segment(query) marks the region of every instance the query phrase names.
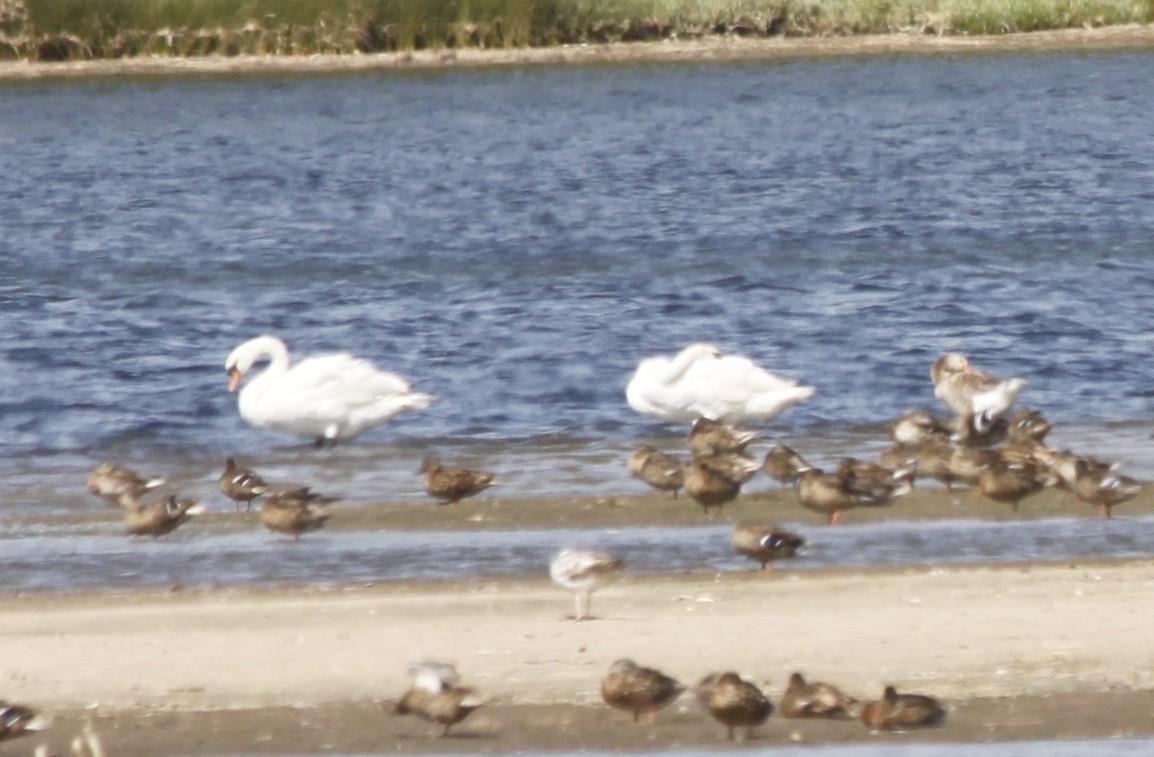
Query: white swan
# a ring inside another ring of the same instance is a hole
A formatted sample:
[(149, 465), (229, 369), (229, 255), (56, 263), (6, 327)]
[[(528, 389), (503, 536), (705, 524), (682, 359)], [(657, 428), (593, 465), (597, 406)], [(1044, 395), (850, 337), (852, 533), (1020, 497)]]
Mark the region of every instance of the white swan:
[(789, 407), (811, 396), (816, 389), (774, 375), (743, 356), (723, 355), (714, 345), (695, 342), (673, 356), (657, 356), (644, 359), (638, 365), (626, 389), (627, 402), (637, 412), (673, 422), (692, 422), (701, 417), (730, 424), (771, 419)]
[(254, 338), (236, 347), (228, 356), (225, 366), (230, 376), (230, 391), (236, 391), (245, 376), (257, 362), (268, 357), (269, 367), (248, 380), (239, 395), (238, 406), (241, 417), (253, 427), (311, 438), (319, 444), (351, 439), (405, 411), (425, 409), (437, 398), (433, 395), (414, 392), (402, 377), (379, 369), (370, 362), (345, 353), (328, 354), (308, 358), (290, 366), (289, 348), (279, 339), (267, 335)]

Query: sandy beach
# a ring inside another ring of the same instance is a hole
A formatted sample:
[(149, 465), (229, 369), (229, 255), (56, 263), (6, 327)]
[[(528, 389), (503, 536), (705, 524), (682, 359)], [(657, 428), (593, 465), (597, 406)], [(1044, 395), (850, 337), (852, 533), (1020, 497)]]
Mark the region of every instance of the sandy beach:
[(176, 74), (304, 73), (426, 68), (616, 63), (634, 61), (702, 61), (909, 53), (957, 53), (1042, 50), (1091, 50), (1154, 47), (1154, 25), (1127, 25), (984, 36), (927, 34), (915, 29), (890, 34), (835, 37), (761, 37), (723, 36), (643, 42), (572, 45), (536, 48), (435, 50), (376, 54), (334, 55), (202, 57), (194, 58), (159, 57), (57, 62), (0, 61), (0, 80), (102, 76), (142, 76)]
[[(24, 595), (0, 597), (0, 642), (8, 652), (2, 697), (35, 705), (55, 717), (51, 731), (4, 746), (9, 755), (29, 751), (42, 742), (59, 751), (88, 723), (113, 755), (242, 753), (486, 751), (717, 745), (723, 733), (687, 696), (647, 727), (600, 703), (598, 685), (612, 661), (627, 656), (691, 683), (710, 672), (732, 668), (757, 682), (776, 700), (793, 670), (838, 684), (856, 697), (877, 697), (885, 683), (939, 697), (950, 705), (950, 717), (941, 729), (886, 738), (958, 741), (1154, 735), (1148, 714), (1154, 701), (1154, 652), (1142, 641), (1154, 618), (1154, 563), (1139, 561), (791, 572), (789, 562), (770, 575), (750, 570), (665, 576), (631, 575), (594, 596), (592, 621), (571, 622), (572, 597), (541, 576), (422, 584), (405, 583), (314, 589), (135, 592), (126, 594)], [(408, 687), (407, 664), (424, 658), (452, 661), (489, 703), (443, 739), (430, 739), (435, 728), (418, 720), (391, 716), (391, 703)], [(857, 722), (801, 722), (773, 716), (756, 743), (823, 742), (876, 738)], [(918, 493), (930, 511), (953, 508), (957, 495), (929, 489)], [(585, 503), (582, 518), (599, 522), (599, 512), (629, 512), (620, 503)], [(467, 509), (431, 507), (420, 511), (470, 522)], [(1055, 508), (1073, 506), (1068, 494), (1054, 493)], [(468, 505), (479, 512), (502, 505), (482, 501)], [(1127, 514), (1150, 509), (1145, 495)]]

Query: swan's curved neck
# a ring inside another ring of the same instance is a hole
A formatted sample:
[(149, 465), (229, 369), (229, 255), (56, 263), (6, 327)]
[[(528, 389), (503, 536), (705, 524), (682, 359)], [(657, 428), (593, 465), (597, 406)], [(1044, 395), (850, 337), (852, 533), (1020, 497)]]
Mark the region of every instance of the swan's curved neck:
[(254, 357), (253, 361), (254, 365), (262, 357), (268, 357), (269, 363), (265, 369), (253, 377), (249, 383), (249, 387), (262, 380), (282, 375), (288, 371), (290, 364), (290, 358), (287, 346), (281, 341), (273, 337), (263, 337), (253, 340), (251, 346)]
[(685, 349), (680, 352), (669, 365), (663, 378), (664, 383), (672, 384), (680, 380), (685, 373), (689, 368), (702, 358), (702, 351), (694, 349)]

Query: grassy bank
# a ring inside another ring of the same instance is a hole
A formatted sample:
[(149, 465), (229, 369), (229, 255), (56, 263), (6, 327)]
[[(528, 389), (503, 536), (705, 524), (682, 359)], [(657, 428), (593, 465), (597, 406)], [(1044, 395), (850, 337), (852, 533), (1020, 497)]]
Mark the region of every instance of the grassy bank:
[(570, 44), (696, 38), (714, 35), (775, 36), (839, 36), (902, 32), (951, 35), (990, 34), (1154, 22), (1154, 0), (242, 0), (0, 0), (0, 59), (57, 60), (124, 58), (143, 56), (202, 56), (348, 54), (448, 48), (506, 49)]

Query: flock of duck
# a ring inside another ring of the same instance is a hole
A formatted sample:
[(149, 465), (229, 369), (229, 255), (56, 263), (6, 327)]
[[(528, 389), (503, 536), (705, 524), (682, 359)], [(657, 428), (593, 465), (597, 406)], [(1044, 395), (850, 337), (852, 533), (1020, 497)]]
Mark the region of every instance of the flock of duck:
[[(812, 465), (788, 445), (778, 443), (759, 462), (746, 451), (757, 433), (739, 428), (744, 423), (768, 420), (813, 395), (815, 388), (777, 377), (744, 357), (724, 354), (710, 344), (696, 343), (672, 355), (642, 359), (627, 385), (626, 400), (635, 411), (673, 423), (690, 423), (687, 460), (644, 445), (628, 458), (629, 471), (659, 491), (684, 492), (708, 514), (737, 497), (743, 485), (760, 470), (796, 491), (800, 504), (838, 525), (847, 509), (886, 505), (909, 490), (918, 478), (934, 478), (950, 488), (961, 483), (1012, 507), (1046, 486), (1064, 486), (1109, 518), (1113, 508), (1138, 494), (1139, 483), (1115, 472), (1117, 465), (1046, 446), (1044, 439), (1051, 426), (1037, 410), (1011, 411), (1026, 382), (1020, 378), (1002, 380), (973, 366), (965, 355), (948, 352), (929, 369), (935, 394), (955, 415), (944, 419), (922, 409), (912, 409), (889, 425), (893, 443), (876, 462), (845, 458), (829, 473)], [(345, 353), (311, 357), (293, 364), (283, 341), (264, 335), (239, 345), (226, 359), (230, 391), (240, 390), (238, 406), (241, 417), (255, 428), (303, 436), (320, 445), (351, 439), (403, 412), (427, 409), (437, 397), (412, 390), (407, 380)], [(880, 699), (863, 704), (825, 683), (808, 683), (796, 672), (779, 703), (785, 717), (858, 717), (871, 728), (888, 729), (941, 723), (945, 710), (931, 697), (898, 693), (888, 686)], [(276, 487), (229, 457), (218, 481), (222, 493), (248, 512), (260, 498), (259, 519), (268, 529), (298, 538), (325, 525), (332, 500), (304, 486)], [(199, 503), (170, 494), (155, 501), (145, 500), (164, 483), (163, 478), (143, 476), (114, 462), (104, 462), (90, 473), (88, 491), (124, 508), (128, 533), (162, 537), (205, 509)], [(396, 705), (397, 714), (415, 714), (449, 728), (482, 704), (472, 689), (460, 686), (454, 666), (443, 663), (420, 663), (412, 667), (413, 686)], [(704, 677), (693, 691), (711, 716), (726, 726), (729, 737), (764, 723), (774, 707), (756, 686), (730, 671)], [(619, 659), (601, 683), (604, 702), (650, 720), (686, 688), (655, 670)], [(618, 578), (626, 564), (621, 558), (591, 550), (564, 549), (548, 565), (552, 580), (575, 595), (574, 621), (588, 619), (592, 592)], [(775, 559), (793, 556), (806, 544), (803, 538), (770, 524), (738, 523), (731, 538), (735, 550), (771, 570)], [(421, 466), (428, 494), (444, 505), (455, 503), (497, 483), (493, 473), (445, 466), (433, 454)], [(0, 702), (0, 741), (37, 729), (39, 721), (30, 708)], [(258, 363), (267, 360), (269, 367), (244, 381)]]
[[(700, 409), (688, 437), (688, 461), (646, 445), (637, 449), (628, 460), (630, 472), (656, 489), (676, 493), (683, 490), (708, 513), (737, 497), (743, 484), (761, 470), (784, 485), (795, 487), (800, 505), (826, 516), (832, 526), (840, 522), (846, 509), (886, 505), (911, 489), (918, 478), (933, 478), (951, 489), (958, 484), (975, 487), (982, 495), (1017, 509), (1021, 501), (1049, 486), (1063, 487), (1110, 518), (1114, 507), (1136, 496), (1142, 487), (1136, 480), (1116, 473), (1118, 464), (1050, 447), (1044, 441), (1052, 426), (1039, 411), (1022, 408), (1011, 414), (1016, 399), (1026, 383), (1021, 377), (1003, 380), (975, 367), (964, 354), (946, 353), (931, 365), (930, 376), (936, 395), (955, 415), (945, 419), (921, 408), (910, 409), (888, 426), (893, 442), (875, 462), (845, 457), (834, 471), (825, 471), (809, 463), (790, 446), (778, 442), (759, 463), (745, 451), (757, 434), (732, 426), (732, 420), (764, 419), (772, 406), (779, 412), (812, 394), (813, 388), (766, 381), (766, 393), (775, 398), (745, 402), (758, 410), (743, 416), (737, 406), (721, 407), (708, 401), (707, 391), (692, 383), (681, 388), (681, 381), (694, 370), (686, 370), (680, 358), (700, 354), (701, 345), (692, 345), (664, 364), (668, 385), (654, 379), (652, 373), (640, 382), (635, 374), (626, 396), (636, 410), (672, 420), (681, 420)], [(727, 360), (739, 360), (737, 375), (748, 376), (753, 368), (748, 360), (719, 354), (703, 360), (721, 365)], [(719, 383), (714, 389), (730, 398), (751, 394)]]
[[(1016, 508), (1023, 499), (1048, 486), (1063, 486), (1110, 518), (1112, 508), (1138, 494), (1139, 483), (1114, 471), (1118, 465), (1047, 446), (1043, 441), (1051, 426), (1039, 412), (1025, 409), (1009, 414), (1026, 381), (1018, 377), (1002, 380), (973, 366), (965, 355), (947, 352), (930, 367), (935, 394), (955, 415), (948, 420), (921, 409), (911, 409), (889, 426), (894, 443), (876, 463), (845, 457), (834, 471), (823, 471), (785, 444), (776, 444), (760, 463), (745, 451), (757, 434), (738, 428), (741, 423), (768, 420), (813, 395), (815, 388), (776, 376), (743, 356), (722, 354), (715, 346), (694, 342), (673, 355), (649, 357), (639, 362), (626, 388), (626, 400), (635, 411), (673, 423), (693, 423), (688, 439), (690, 456), (686, 461), (647, 445), (636, 450), (628, 460), (629, 471), (660, 491), (685, 492), (707, 512), (737, 498), (744, 483), (761, 470), (784, 484), (794, 486), (801, 506), (825, 515), (831, 525), (839, 523), (846, 509), (885, 505), (909, 490), (917, 478), (934, 478), (949, 487), (969, 484), (988, 497)], [(319, 445), (351, 439), (403, 412), (427, 409), (437, 397), (413, 390), (407, 380), (347, 353), (316, 356), (293, 363), (285, 343), (267, 334), (247, 341), (232, 350), (225, 362), (230, 392), (239, 390), (238, 407), (241, 417), (253, 427), (307, 437)], [(274, 488), (230, 459), (220, 479), (220, 489), (239, 504), (266, 495), (258, 515), (267, 528), (294, 536), (322, 527), (331, 514), (325, 506), (333, 501), (304, 487)], [(165, 535), (203, 509), (198, 503), (173, 496), (147, 505), (140, 498), (163, 481), (142, 477), (109, 461), (92, 472), (88, 489), (125, 508), (128, 531), (136, 535)], [(492, 472), (443, 466), (435, 455), (428, 455), (421, 468), (429, 495), (448, 505), (474, 495), (496, 482)], [(752, 531), (739, 529), (734, 547), (751, 544)], [(762, 534), (788, 552), (790, 540)], [(254, 367), (267, 360), (267, 368), (252, 375)]]
[[(800, 672), (794, 672), (779, 700), (778, 709), (785, 718), (823, 718), (841, 720), (858, 719), (871, 730), (898, 730), (939, 725), (945, 720), (946, 709), (936, 698), (920, 694), (900, 693), (892, 686), (886, 686), (880, 699), (864, 702), (847, 695), (835, 686), (824, 682), (807, 682)], [(411, 665), (409, 670), (414, 682), (393, 708), (398, 715), (412, 714), (442, 727), (441, 735), (448, 735), (450, 728), (484, 705), (484, 700), (473, 688), (459, 685), (459, 675), (454, 665), (441, 662), (424, 662)], [(708, 715), (726, 728), (727, 739), (734, 740), (752, 737), (754, 728), (765, 724), (776, 708), (758, 686), (732, 671), (707, 674), (693, 688), (694, 697)], [(659, 712), (673, 703), (687, 690), (686, 686), (656, 669), (639, 665), (629, 658), (614, 661), (600, 684), (601, 697), (607, 705), (631, 713), (634, 722), (654, 723)]]

